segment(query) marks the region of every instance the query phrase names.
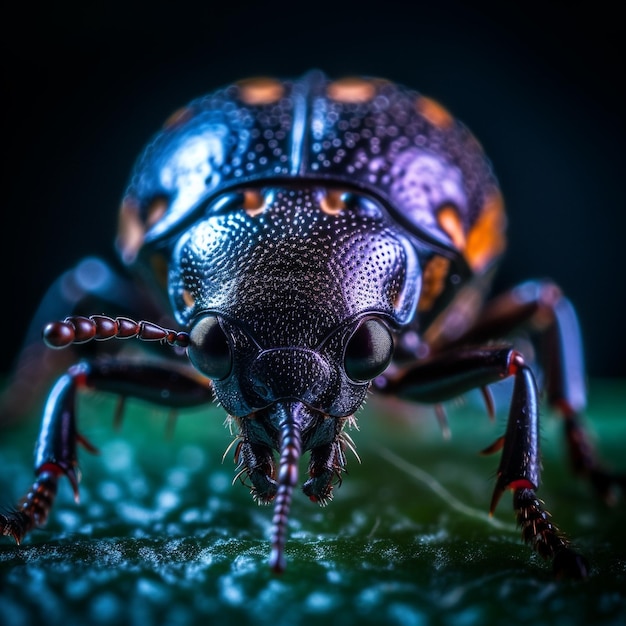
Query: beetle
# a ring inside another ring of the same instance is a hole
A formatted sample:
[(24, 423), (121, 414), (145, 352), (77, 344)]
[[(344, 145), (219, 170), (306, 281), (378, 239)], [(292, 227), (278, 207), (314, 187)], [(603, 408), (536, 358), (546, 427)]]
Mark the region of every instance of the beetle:
[[(302, 453), (309, 452), (308, 476), (301, 488), (314, 503), (328, 504), (345, 468), (345, 451), (355, 445), (346, 431), (370, 391), (436, 406), (474, 388), (482, 388), (489, 411), (494, 412), (487, 386), (507, 377), (515, 379), (506, 430), (485, 453), (502, 452), (490, 507), (493, 511), (504, 491), (510, 489), (523, 540), (542, 557), (552, 560), (556, 576), (585, 577), (589, 565), (551, 521), (536, 493), (540, 480), (539, 395), (535, 375), (522, 354), (505, 338), (521, 327), (533, 330), (549, 348), (542, 362), (548, 401), (563, 417), (567, 445), (575, 471), (586, 476), (605, 499), (622, 479), (607, 472), (597, 460), (581, 421), (585, 400), (582, 346), (575, 310), (557, 286), (547, 281), (529, 282), (488, 301), (487, 297), (495, 268), (506, 247), (506, 215), (496, 176), (477, 139), (439, 103), (408, 88), (383, 79), (367, 77), (330, 78), (315, 70), (293, 81), (261, 77), (239, 81), (191, 102), (171, 116), (139, 157), (121, 205), (116, 246), (130, 277), (109, 273), (106, 280), (93, 280), (71, 297), (57, 283), (48, 299), (69, 308), (43, 329), (44, 343), (55, 349), (94, 341), (98, 351), (132, 338), (173, 348), (157, 362), (132, 360), (112, 349), (104, 358), (83, 359), (60, 375), (48, 396), (35, 452), (36, 480), (17, 508), (0, 516), (0, 531), (20, 542), (31, 529), (46, 522), (61, 476), (68, 478), (78, 499), (77, 444), (91, 445), (76, 430), (75, 394), (82, 389), (110, 391), (178, 408), (218, 401), (238, 430), (233, 442), (237, 473), (258, 503), (273, 503), (270, 566), (276, 573), (284, 570), (288, 517)], [(37, 355), (25, 377), (31, 383), (44, 365)], [(117, 317), (89, 313), (103, 302), (116, 311)], [(68, 275), (76, 283), (85, 263)]]

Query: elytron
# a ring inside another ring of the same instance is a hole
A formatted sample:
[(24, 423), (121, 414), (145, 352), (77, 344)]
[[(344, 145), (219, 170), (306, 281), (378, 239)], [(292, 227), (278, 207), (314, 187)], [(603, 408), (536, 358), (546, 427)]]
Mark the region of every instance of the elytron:
[[(539, 392), (530, 362), (507, 338), (524, 328), (550, 347), (540, 363), (547, 401), (561, 416), (573, 470), (587, 478), (604, 498), (621, 479), (606, 472), (595, 457), (581, 422), (586, 397), (581, 341), (575, 310), (554, 283), (532, 281), (488, 300), (491, 278), (506, 247), (504, 203), (492, 168), (475, 137), (437, 102), (408, 88), (378, 78), (354, 77), (332, 80), (316, 70), (292, 81), (263, 78), (242, 80), (197, 99), (171, 116), (141, 154), (122, 200), (116, 245), (129, 276), (116, 275), (114, 288), (84, 290), (64, 311), (44, 310), (53, 320), (42, 330), (48, 347), (76, 350), (76, 365), (63, 365), (48, 396), (35, 452), (35, 481), (15, 510), (0, 514), (0, 532), (20, 542), (30, 530), (45, 523), (52, 508), (59, 478), (67, 477), (78, 497), (77, 443), (86, 443), (77, 430), (76, 392), (87, 389), (108, 391), (177, 408), (218, 402), (238, 431), (233, 446), (238, 475), (259, 503), (273, 503), (270, 566), (276, 573), (284, 570), (288, 518), (302, 454), (309, 452), (308, 471), (301, 490), (314, 502), (328, 504), (346, 466), (345, 451), (355, 445), (347, 432), (369, 391), (435, 406), (477, 387), (491, 407), (488, 385), (511, 376), (514, 382), (506, 431), (485, 452), (501, 454), (490, 507), (493, 512), (504, 490), (512, 489), (514, 509), (524, 542), (553, 565), (556, 576), (584, 577), (589, 566), (550, 519), (536, 493), (540, 480)], [(128, 359), (124, 349), (134, 338), (161, 346), (161, 361)], [(63, 361), (51, 351), (53, 368)]]

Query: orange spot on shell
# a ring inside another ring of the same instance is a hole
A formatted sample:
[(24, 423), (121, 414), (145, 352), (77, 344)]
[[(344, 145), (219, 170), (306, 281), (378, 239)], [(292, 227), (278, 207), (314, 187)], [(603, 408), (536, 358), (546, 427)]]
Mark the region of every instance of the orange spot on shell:
[(466, 245), (466, 239), (464, 227), (458, 211), (456, 207), (452, 205), (445, 205), (437, 212), (437, 219), (440, 226), (450, 237), (458, 250), (463, 250)]
[(320, 199), (320, 207), (323, 212), (329, 215), (337, 215), (344, 209), (346, 205), (343, 199), (343, 191), (334, 190), (330, 190)]
[(439, 128), (450, 128), (454, 123), (454, 117), (448, 112), (449, 111), (436, 101), (430, 98), (423, 96), (421, 96), (417, 99), (416, 106), (417, 111), (432, 124)]
[(139, 215), (139, 207), (137, 201), (132, 197), (126, 197), (123, 201), (120, 210), (118, 226), (117, 246), (125, 263), (131, 263), (135, 259), (137, 254), (143, 243), (145, 234), (145, 227)]
[(237, 83), (239, 90), (239, 97), (245, 104), (252, 105), (266, 105), (276, 102), (283, 96), (285, 89), (284, 85), (278, 80), (274, 78), (264, 77), (254, 77), (256, 78), (245, 79)]
[(471, 268), (475, 271), (481, 271), (494, 259), (502, 253), (506, 246), (505, 230), (506, 226), (506, 219), (502, 197), (497, 191), (486, 199), (479, 217), (468, 233), (465, 251), (465, 256)]
[(193, 307), (195, 303), (195, 299), (191, 293), (191, 292), (185, 289), (182, 293), (182, 297), (183, 301), (188, 308), (189, 308)]
[(146, 227), (150, 227), (157, 223), (161, 219), (165, 213), (167, 209), (168, 205), (168, 201), (162, 197), (158, 197), (151, 202), (147, 210)]
[(248, 216), (254, 217), (262, 213), (265, 207), (265, 199), (262, 193), (257, 190), (246, 190), (244, 193), (243, 209)]
[(370, 80), (358, 77), (347, 77), (331, 82), (327, 87), (327, 93), (328, 97), (336, 101), (346, 103), (361, 103), (369, 101), (376, 95), (376, 85)]
[(427, 311), (431, 309), (439, 295), (441, 294), (445, 287), (445, 283), (449, 272), (450, 260), (442, 256), (436, 255), (429, 260), (423, 270), (422, 283), (422, 288), (418, 305), (418, 311)]

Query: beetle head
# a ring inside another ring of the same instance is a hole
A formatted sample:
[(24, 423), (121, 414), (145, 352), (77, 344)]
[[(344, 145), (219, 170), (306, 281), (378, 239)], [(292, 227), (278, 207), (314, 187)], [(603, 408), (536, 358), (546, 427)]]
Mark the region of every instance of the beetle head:
[(356, 194), (343, 194), (325, 189), (280, 188), (233, 193), (213, 203), (203, 216), (180, 237), (171, 256), (170, 295), (178, 321), (191, 326), (190, 358), (193, 364), (213, 381), (218, 400), (230, 414), (242, 418), (285, 398), (295, 398), (323, 413), (335, 416), (351, 415), (361, 405), (369, 382), (385, 368), (391, 357), (392, 344), (389, 329), (407, 324), (415, 313), (421, 277), (415, 249), (376, 202)]
[[(310, 499), (324, 503), (331, 498), (332, 484), (345, 465), (344, 448), (351, 443), (343, 429), (364, 402), (369, 383), (389, 365), (393, 350), (392, 330), (409, 322), (415, 310), (421, 279), (416, 252), (407, 238), (396, 229), (380, 206), (366, 198), (318, 189), (285, 188), (254, 191), (254, 205), (246, 193), (235, 194), (217, 203), (179, 239), (174, 250), (170, 278), (170, 295), (180, 322), (191, 324), (189, 358), (197, 369), (211, 379), (217, 399), (238, 424), (240, 430), (236, 456), (256, 498), (263, 502), (276, 501), (275, 536), (284, 536), (286, 517), (301, 451), (310, 450), (309, 478), (303, 486)], [(279, 539), (275, 539), (275, 567), (282, 556)], [(275, 463), (273, 451), (279, 452), (279, 463)]]

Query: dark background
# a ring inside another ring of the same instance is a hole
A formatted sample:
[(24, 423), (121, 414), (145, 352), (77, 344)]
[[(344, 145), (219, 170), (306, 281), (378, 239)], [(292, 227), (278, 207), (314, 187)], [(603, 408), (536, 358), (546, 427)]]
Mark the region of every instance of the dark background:
[(624, 28), (616, 13), (597, 2), (576, 8), (550, 3), (526, 2), (516, 7), (442, 2), (424, 6), (389, 0), (371, 5), (316, 2), (203, 4), (171, 3), (146, 9), (131, 5), (119, 12), (107, 4), (62, 14), (62, 9), (22, 9), (5, 21), (0, 49), (2, 58), (2, 240), (0, 248), (3, 288), (1, 373), (12, 363), (29, 319), (50, 281), (88, 253), (112, 257), (118, 206), (132, 166), (143, 145), (169, 114), (192, 98), (238, 78), (259, 74), (295, 76), (314, 66), (333, 76), (360, 73), (378, 75), (403, 83), (441, 101), (473, 130), (494, 163), (508, 206), (510, 247), (496, 286), (500, 289), (527, 278), (549, 276), (561, 285), (577, 307), (584, 330), (589, 372), (594, 376), (626, 376), (624, 305), (625, 236), (623, 86)]

